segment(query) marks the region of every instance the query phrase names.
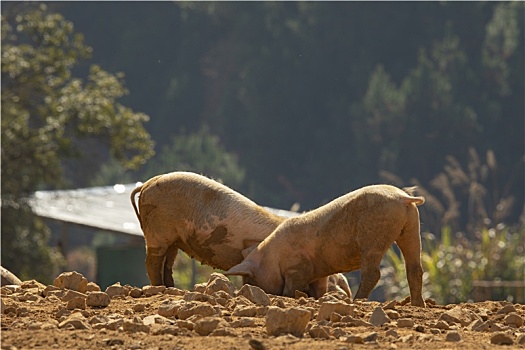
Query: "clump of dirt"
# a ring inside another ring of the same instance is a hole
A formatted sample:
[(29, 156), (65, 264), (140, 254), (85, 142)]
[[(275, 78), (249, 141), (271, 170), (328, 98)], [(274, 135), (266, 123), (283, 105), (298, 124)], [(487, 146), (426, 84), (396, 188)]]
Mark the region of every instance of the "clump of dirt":
[(86, 280), (79, 273), (71, 272), (58, 276), (53, 286), (46, 286), (34, 280), (23, 282), (19, 285), (4, 285), (1, 289), (1, 349), (56, 348), (80, 349), (95, 348), (120, 349), (289, 349), (343, 349), (372, 347), (376, 349), (419, 349), (424, 347), (455, 349), (487, 349), (505, 345), (505, 349), (525, 347), (525, 305), (498, 301), (490, 301), (452, 305), (438, 305), (428, 299), (426, 308), (412, 307), (407, 299), (382, 303), (370, 301), (351, 301), (344, 293), (332, 292), (317, 300), (306, 298), (299, 293), (296, 298), (268, 295), (257, 287), (246, 285), (237, 290), (224, 275), (213, 273), (207, 283), (196, 285), (193, 291), (157, 286), (134, 287), (117, 283), (103, 291), (95, 284)]

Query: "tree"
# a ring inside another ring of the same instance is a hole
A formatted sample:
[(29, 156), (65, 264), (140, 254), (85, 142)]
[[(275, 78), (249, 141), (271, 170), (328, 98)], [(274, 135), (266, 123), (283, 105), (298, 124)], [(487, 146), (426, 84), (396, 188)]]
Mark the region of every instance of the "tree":
[(243, 181), (244, 175), (244, 170), (240, 167), (234, 154), (227, 152), (221, 144), (219, 138), (211, 133), (207, 125), (203, 125), (197, 133), (188, 134), (183, 130), (179, 135), (175, 135), (172, 139), (172, 143), (163, 147), (162, 151), (147, 165), (145, 177), (148, 178), (163, 173), (175, 171), (191, 171), (204, 174), (225, 183), (230, 186), (238, 186)]
[[(1, 133), (2, 179), (2, 263), (23, 278), (39, 278), (47, 282), (57, 262), (47, 244), (49, 232), (41, 221), (33, 216), (27, 202), (28, 195), (37, 189), (62, 187), (65, 183), (64, 173), (68, 168), (68, 161), (81, 158), (87, 149), (96, 148), (100, 154), (110, 154), (127, 167), (136, 167), (144, 163), (153, 153), (153, 143), (142, 125), (149, 119), (145, 114), (136, 113), (116, 101), (128, 92), (124, 87), (123, 74), (114, 75), (95, 65), (90, 66), (87, 81), (73, 77), (72, 68), (81, 60), (90, 57), (91, 48), (84, 45), (82, 35), (74, 32), (73, 24), (58, 14), (49, 12), (46, 5), (21, 3), (3, 7), (1, 35), (2, 46), (1, 81), (2, 127)], [(94, 169), (82, 169), (84, 173), (90, 173)]]

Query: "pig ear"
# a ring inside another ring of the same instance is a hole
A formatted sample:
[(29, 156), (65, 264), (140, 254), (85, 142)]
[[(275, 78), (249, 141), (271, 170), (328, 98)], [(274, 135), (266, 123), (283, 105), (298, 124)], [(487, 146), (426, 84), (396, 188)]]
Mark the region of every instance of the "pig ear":
[(239, 264), (234, 266), (224, 273), (226, 275), (237, 275), (244, 276), (253, 277), (253, 264), (249, 261), (245, 260)]

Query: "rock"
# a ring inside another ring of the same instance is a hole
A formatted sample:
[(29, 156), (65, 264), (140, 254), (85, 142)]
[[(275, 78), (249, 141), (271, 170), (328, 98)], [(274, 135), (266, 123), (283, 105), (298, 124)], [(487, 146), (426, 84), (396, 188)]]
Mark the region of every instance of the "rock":
[(447, 333), (445, 340), (451, 342), (457, 342), (461, 341), (461, 337), (459, 333), (454, 331), (452, 331)]
[(267, 350), (267, 348), (261, 341), (254, 339), (250, 339), (249, 344), (251, 348), (251, 349), (256, 350)]
[(236, 337), (237, 335), (234, 330), (228, 327), (220, 327), (216, 329), (209, 335), (212, 336), (231, 337)]
[(517, 314), (518, 313), (512, 312), (505, 317), (504, 322), (505, 324), (516, 327), (518, 328), (522, 326), (524, 322), (522, 317)]
[(58, 324), (58, 328), (85, 329), (91, 329), (91, 327), (87, 322), (85, 318), (82, 314), (77, 312), (72, 314), (67, 319), (63, 321)]
[(71, 272), (66, 272), (62, 273), (54, 280), (53, 285), (59, 288), (64, 288), (84, 293), (87, 291), (87, 286), (88, 282), (86, 278), (81, 274), (75, 271)]
[(20, 284), (20, 288), (26, 290), (35, 289), (37, 294), (44, 290), (46, 287), (45, 285), (33, 279), (32, 280), (24, 281)]
[(332, 335), (337, 339), (341, 338), (342, 337), (347, 335), (347, 333), (344, 329), (337, 327), (332, 329)]
[(230, 326), (234, 328), (247, 327), (252, 327), (255, 323), (255, 322), (254, 318), (248, 317), (242, 317), (230, 323)]
[(143, 294), (143, 293), (142, 289), (138, 288), (134, 287), (136, 288), (132, 288), (129, 292), (129, 295), (133, 298), (140, 298)]
[(147, 316), (143, 319), (142, 323), (147, 326), (150, 326), (154, 324), (160, 324), (169, 325), (174, 323), (173, 321), (165, 317), (164, 317), (157, 314), (155, 315), (151, 315)]
[(410, 318), (401, 318), (397, 320), (397, 324), (398, 328), (410, 328), (414, 326), (414, 321)]
[(87, 306), (94, 307), (107, 307), (110, 303), (110, 298), (108, 294), (104, 292), (98, 291), (94, 292), (92, 292), (87, 295), (86, 302)]
[(195, 332), (202, 336), (206, 336), (210, 334), (218, 328), (228, 327), (230, 325), (226, 321), (219, 317), (204, 317), (195, 323), (194, 328)]
[(207, 283), (201, 283), (199, 284), (195, 284), (193, 290), (195, 292), (204, 293), (205, 289), (206, 289)]
[(86, 297), (76, 297), (72, 299), (71, 299), (67, 302), (66, 309), (70, 310), (77, 309), (85, 310), (86, 308)]
[(112, 298), (113, 298), (121, 296), (127, 296), (129, 292), (128, 288), (121, 286), (120, 281), (116, 283), (107, 287), (105, 291), (111, 299)]
[(64, 302), (67, 302), (72, 299), (77, 298), (85, 298), (87, 297), (86, 294), (79, 292), (71, 290), (68, 290), (64, 296), (60, 299)]
[(88, 282), (87, 287), (87, 292), (97, 292), (101, 291), (101, 289), (99, 285), (93, 282)]
[(384, 310), (380, 307), (379, 306), (374, 309), (369, 321), (372, 325), (377, 326), (381, 326), (386, 323), (389, 323), (391, 320), (386, 314)]
[(348, 335), (348, 336), (340, 338), (343, 342), (351, 343), (356, 344), (363, 344), (364, 342), (363, 338), (359, 335)]
[(229, 296), (233, 296), (235, 292), (235, 287), (231, 281), (224, 275), (219, 273), (212, 273), (209, 279), (204, 292), (206, 294), (211, 295), (219, 291), (225, 291)]
[(383, 307), (384, 310), (393, 309), (398, 305), (398, 302), (396, 300), (392, 300), (392, 301), (385, 303), (385, 305)]
[(180, 307), (177, 314), (178, 318), (183, 320), (188, 318), (194, 315), (199, 315), (203, 317), (218, 316), (219, 312), (215, 308), (208, 304), (197, 302), (189, 302)]
[(168, 287), (164, 293), (165, 294), (177, 296), (181, 296), (185, 294), (186, 292), (187, 291), (183, 290), (173, 287)]
[(307, 325), (311, 317), (311, 312), (308, 310), (301, 307), (294, 307), (287, 309), (283, 309), (276, 307), (270, 307), (267, 314), (265, 326), (268, 335), (272, 336), (276, 336), (283, 333), (287, 334), (291, 334), (298, 337), (302, 337), (305, 331)]
[(396, 320), (400, 318), (400, 315), (397, 311), (393, 310), (386, 310), (385, 312), (389, 319), (390, 318), (392, 320)]
[(246, 284), (237, 292), (237, 296), (243, 296), (247, 299), (253, 303), (257, 305), (267, 306), (271, 305), (271, 301), (268, 295), (260, 288), (256, 286)]
[(525, 334), (522, 334), (518, 335), (516, 342), (519, 345), (525, 345)]
[(163, 285), (158, 286), (154, 286), (148, 285), (149, 286), (144, 286), (142, 289), (142, 294), (147, 297), (149, 297), (155, 295), (161, 294), (165, 292), (167, 288)]
[(513, 304), (509, 304), (507, 305), (506, 305), (501, 309), (498, 312), (497, 310), (497, 314), (508, 314), (512, 312), (516, 312), (517, 311)]
[(494, 323), (490, 325), (489, 332), (493, 333), (496, 332), (500, 332), (504, 330), (504, 329), (501, 325), (497, 323)]
[(481, 320), (481, 318), (473, 312), (467, 309), (462, 308), (459, 306), (457, 306), (452, 309), (445, 312), (440, 316), (439, 320), (447, 321), (449, 324), (454, 323), (458, 323), (463, 326), (467, 326), (477, 319)]
[(389, 336), (394, 338), (398, 338), (399, 337), (398, 332), (394, 331), (396, 330), (390, 329), (386, 331), (385, 336)]
[(364, 342), (374, 342), (378, 340), (379, 334), (376, 332), (370, 332), (368, 333), (360, 334), (360, 335), (363, 339)]
[(198, 292), (187, 292), (184, 296), (183, 300), (186, 301), (192, 301), (207, 302), (211, 304), (211, 305), (215, 305), (217, 304), (215, 300), (215, 298), (210, 295)]
[(512, 337), (502, 332), (498, 332), (498, 333), (493, 334), (490, 339), (490, 343), (492, 344), (499, 345), (511, 345), (514, 343)]
[(232, 314), (233, 316), (244, 317), (254, 317), (257, 315), (257, 311), (258, 307), (254, 306), (240, 306), (234, 310)]
[(176, 317), (180, 308), (185, 304), (185, 302), (180, 300), (179, 301), (173, 302), (169, 302), (165, 304), (161, 304), (158, 309), (158, 314), (165, 317)]
[(354, 306), (343, 302), (336, 302), (328, 301), (322, 303), (319, 309), (317, 317), (317, 321), (326, 320), (330, 320), (331, 314), (334, 312), (342, 316), (353, 316)]
[(318, 339), (328, 339), (330, 338), (329, 327), (316, 325), (311, 328), (308, 332), (311, 338)]
[(186, 329), (190, 330), (190, 331), (194, 329), (194, 325), (196, 325), (192, 322), (187, 320), (177, 320), (176, 323), (177, 327)]
[(140, 323), (132, 321), (127, 320), (125, 321), (124, 321), (122, 325), (123, 329), (125, 332), (136, 333), (138, 332), (149, 333), (150, 329), (150, 327), (146, 325), (144, 325), (141, 321)]
[(134, 304), (132, 310), (135, 312), (141, 312), (145, 311), (146, 307), (144, 304)]
[[(432, 327), (434, 328), (446, 330), (449, 330), (450, 328), (449, 324), (446, 322), (442, 320), (440, 320)], [(476, 320), (475, 322), (477, 322)]]

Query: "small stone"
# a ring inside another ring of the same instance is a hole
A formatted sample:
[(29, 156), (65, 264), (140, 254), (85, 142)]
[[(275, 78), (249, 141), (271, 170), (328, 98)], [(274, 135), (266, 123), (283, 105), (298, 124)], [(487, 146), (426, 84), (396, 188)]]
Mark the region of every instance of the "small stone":
[(261, 341), (254, 339), (250, 339), (249, 343), (250, 347), (254, 350), (267, 350), (267, 348)]
[(215, 300), (215, 298), (210, 295), (198, 292), (187, 292), (184, 296), (183, 300), (186, 301), (192, 301), (207, 302), (213, 305), (217, 304)]
[(87, 323), (85, 318), (82, 314), (78, 313), (74, 313), (66, 319), (58, 324), (58, 328), (85, 329), (91, 329), (90, 325)]
[(522, 326), (524, 322), (522, 317), (517, 314), (518, 313), (512, 312), (505, 317), (504, 322), (505, 324), (516, 327), (518, 328)]
[(101, 289), (99, 285), (93, 282), (88, 282), (87, 287), (86, 293), (87, 292), (97, 292), (101, 291)]
[(398, 302), (396, 300), (392, 300), (392, 301), (387, 302), (383, 307), (384, 310), (393, 309), (398, 305)]
[(342, 316), (353, 316), (354, 306), (343, 302), (336, 302), (328, 301), (322, 303), (320, 307), (318, 312), (317, 321), (326, 320), (330, 320), (331, 314), (335, 312)]
[(207, 283), (201, 283), (199, 284), (195, 284), (193, 290), (195, 292), (204, 293), (206, 289)]
[(392, 320), (396, 320), (400, 318), (400, 314), (397, 311), (393, 310), (386, 310), (385, 312), (388, 317)]
[(522, 334), (518, 335), (516, 342), (519, 345), (525, 345), (525, 334)]
[(499, 345), (511, 345), (514, 343), (512, 338), (508, 335), (502, 332), (498, 332), (498, 333), (493, 334), (490, 339), (490, 343), (492, 344)]
[(414, 337), (413, 334), (409, 334), (405, 336), (399, 338), (400, 341), (404, 343), (410, 342), (412, 341)]
[(120, 281), (116, 283), (107, 287), (105, 291), (111, 299), (112, 298), (113, 298), (121, 296), (127, 296), (129, 292), (128, 289), (123, 286), (120, 285)]
[(311, 328), (308, 332), (311, 338), (318, 339), (329, 339), (330, 337), (329, 331), (329, 327), (316, 325)]
[(87, 306), (94, 307), (107, 307), (110, 303), (110, 298), (108, 294), (104, 292), (99, 291), (97, 292), (93, 292), (89, 293), (86, 299), (86, 302)]
[(359, 335), (350, 335), (340, 339), (344, 341), (344, 342), (356, 344), (363, 344), (364, 342), (363, 338)]
[(194, 324), (193, 322), (186, 320), (177, 320), (176, 323), (177, 327), (186, 329), (190, 330), (190, 331), (194, 329), (195, 322)]
[(140, 298), (143, 294), (143, 293), (142, 289), (138, 288), (135, 287), (130, 290), (129, 295), (133, 298)]
[(85, 310), (86, 308), (86, 298), (84, 297), (76, 297), (72, 299), (70, 299), (67, 303), (67, 304), (66, 308), (70, 310), (77, 309)]
[(376, 342), (379, 336), (380, 335), (376, 332), (368, 332), (370, 333), (365, 333), (360, 335), (365, 343), (372, 342)]
[(235, 328), (246, 327), (252, 327), (255, 323), (255, 322), (254, 318), (248, 317), (242, 317), (237, 320), (230, 323), (231, 327)]
[(166, 303), (167, 304), (161, 304), (158, 309), (157, 313), (162, 316), (167, 317), (176, 317), (180, 308), (185, 304), (185, 302), (180, 300), (179, 301)]
[(145, 311), (146, 307), (144, 304), (135, 304), (132, 309), (133, 309), (134, 312), (141, 312)]
[(142, 323), (135, 322), (131, 321), (124, 321), (122, 325), (123, 329), (125, 332), (134, 333), (142, 332), (143, 333), (149, 333), (150, 329), (150, 327)]
[(385, 335), (388, 336), (396, 338), (398, 338), (399, 335), (398, 334), (395, 330), (391, 329), (390, 329), (386, 331)]
[(489, 331), (489, 332), (493, 333), (496, 332), (500, 332), (504, 330), (504, 328), (502, 326), (497, 323), (494, 323), (490, 326)]
[(72, 299), (80, 297), (81, 298), (85, 298), (87, 297), (86, 294), (72, 290), (68, 290), (64, 296), (60, 299), (64, 302), (67, 302)]
[(459, 333), (454, 331), (452, 331), (447, 333), (445, 340), (451, 342), (456, 342), (461, 341), (461, 337)]
[(165, 292), (167, 288), (163, 285), (158, 286), (154, 286), (148, 285), (149, 286), (144, 286), (142, 289), (142, 294), (147, 297), (149, 297), (155, 295), (161, 294)]
[(439, 320), (433, 327), (438, 329), (449, 330), (450, 328), (450, 327), (447, 322), (443, 321), (444, 320)]
[(152, 315), (146, 316), (142, 322), (145, 326), (150, 326), (154, 324), (158, 324), (169, 325), (173, 323), (174, 322), (165, 317), (164, 317), (157, 314), (156, 315)]
[(378, 306), (374, 310), (370, 318), (369, 322), (375, 326), (381, 326), (386, 323), (388, 323), (391, 321), (390, 319), (382, 308)]
[(308, 294), (305, 293), (301, 291), (295, 290), (294, 294), (294, 298), (297, 299), (302, 299), (306, 300), (308, 298)]
[(88, 282), (86, 278), (81, 274), (75, 271), (71, 272), (66, 272), (62, 273), (54, 280), (53, 285), (59, 288), (65, 288), (83, 293), (87, 292), (87, 286)]
[(397, 320), (397, 324), (398, 328), (410, 328), (414, 326), (414, 321), (410, 318), (401, 318)]
[(513, 304), (509, 304), (507, 305), (506, 305), (501, 309), (498, 312), (497, 310), (497, 314), (508, 314), (512, 312), (516, 312), (517, 311)]
[(347, 335), (347, 333), (344, 329), (337, 327), (332, 329), (332, 334), (336, 339), (338, 339), (342, 337)]
[(288, 333), (301, 338), (305, 331), (307, 325), (311, 317), (311, 312), (308, 310), (301, 307), (294, 307), (287, 309), (283, 309), (276, 307), (270, 307), (266, 317), (266, 329), (269, 336), (276, 336), (283, 333), (288, 334)]
[(195, 323), (194, 330), (197, 333), (202, 336), (206, 336), (210, 334), (215, 330), (220, 327), (221, 328), (228, 327), (229, 325), (226, 321), (219, 317), (204, 317)]
[(452, 309), (445, 312), (440, 316), (439, 320), (447, 321), (449, 324), (454, 323), (458, 323), (463, 326), (467, 326), (477, 319), (482, 319), (473, 312), (467, 309), (462, 308), (459, 306), (457, 306)]
[(183, 290), (173, 287), (168, 287), (164, 293), (165, 294), (177, 296), (181, 296), (185, 294), (186, 292), (187, 291)]
[(225, 291), (229, 296), (233, 296), (235, 292), (235, 287), (231, 281), (224, 275), (219, 273), (212, 273), (209, 279), (204, 292), (206, 294), (211, 295), (219, 291)]
[(255, 317), (257, 314), (257, 309), (259, 309), (255, 306), (240, 306), (234, 310), (232, 314), (233, 316), (244, 317)]
[(199, 315), (203, 317), (218, 316), (219, 312), (215, 308), (208, 304), (196, 302), (189, 302), (180, 307), (177, 314), (178, 318), (183, 320), (195, 315)]
[(237, 295), (243, 296), (249, 300), (253, 303), (257, 305), (267, 306), (271, 305), (271, 301), (268, 295), (260, 288), (256, 286), (246, 284), (238, 291)]

